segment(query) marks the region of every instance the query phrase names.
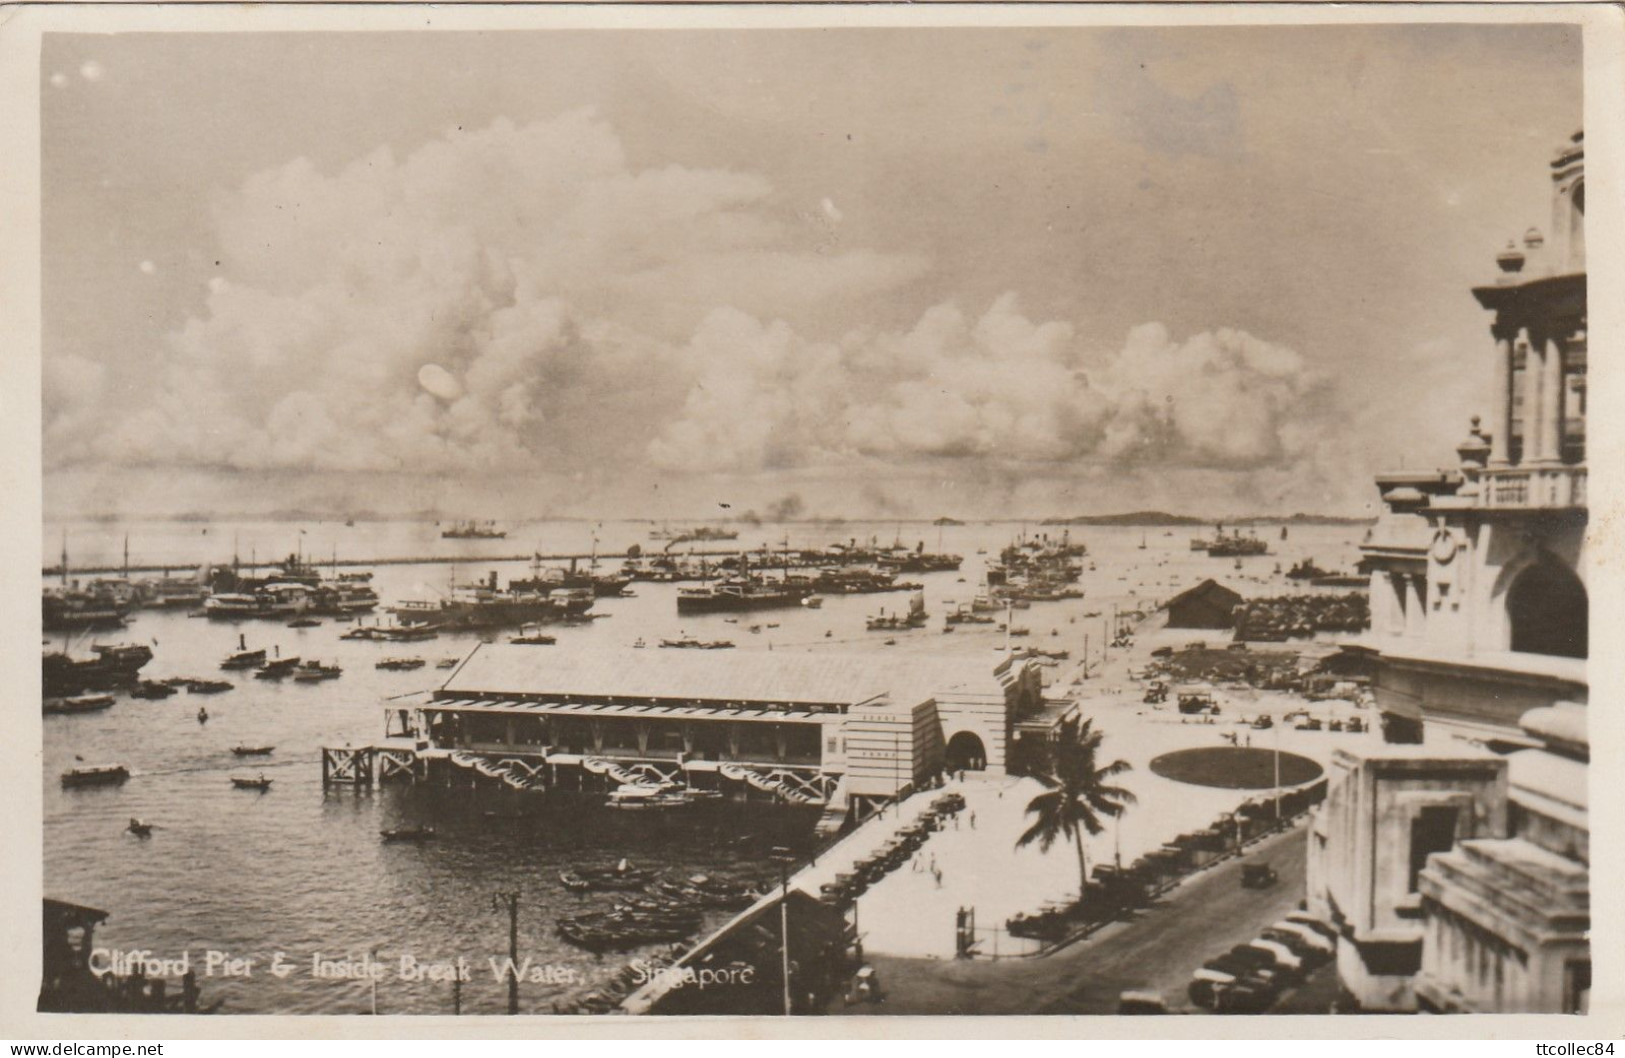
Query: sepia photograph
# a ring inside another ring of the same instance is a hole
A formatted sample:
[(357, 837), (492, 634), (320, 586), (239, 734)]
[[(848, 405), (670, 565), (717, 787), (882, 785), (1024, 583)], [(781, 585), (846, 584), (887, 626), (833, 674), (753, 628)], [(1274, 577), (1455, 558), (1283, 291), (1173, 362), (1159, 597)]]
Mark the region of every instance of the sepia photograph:
[(1592, 1014), (1589, 604), (1601, 558), (1588, 528), (1587, 111), (1595, 23), (1568, 6), (1313, 17), (1215, 10), (787, 12), (782, 22), (715, 11), (507, 11), (489, 25), (449, 11), (244, 19), (232, 8), (37, 32), (38, 247), (38, 344), (7, 360), (37, 370), (36, 459), (8, 633), (24, 693), (9, 789), (26, 790), (11, 830), (39, 892), (7, 895), (30, 924), (28, 1004), (38, 1015), (783, 1017), (1194, 1016), (1339, 1016), (1350, 1035), (1371, 1015)]

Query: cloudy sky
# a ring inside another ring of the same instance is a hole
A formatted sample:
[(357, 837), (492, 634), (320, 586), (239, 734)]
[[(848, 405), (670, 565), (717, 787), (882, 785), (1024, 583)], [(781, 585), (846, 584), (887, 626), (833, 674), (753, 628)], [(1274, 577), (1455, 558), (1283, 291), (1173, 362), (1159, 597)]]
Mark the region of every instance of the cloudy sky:
[(1157, 507), (1200, 514), (1366, 511), (1373, 470), (1442, 462), (1488, 399), (1488, 321), (1469, 294), (1508, 237), (1549, 216), (1545, 161), (1581, 120), (1579, 31), (1557, 26), (1263, 28), (48, 35), (42, 52), (45, 444), (47, 514), (442, 508), (503, 518), (553, 515), (683, 517), (797, 502), (802, 513), (860, 516), (1035, 516)]

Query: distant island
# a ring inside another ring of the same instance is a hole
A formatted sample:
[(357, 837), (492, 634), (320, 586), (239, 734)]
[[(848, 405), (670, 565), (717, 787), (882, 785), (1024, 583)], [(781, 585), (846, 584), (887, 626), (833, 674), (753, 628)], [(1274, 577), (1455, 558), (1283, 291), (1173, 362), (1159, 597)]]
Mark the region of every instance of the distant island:
[(1238, 526), (1266, 524), (1317, 525), (1348, 525), (1369, 524), (1374, 518), (1298, 513), (1283, 517), (1254, 515), (1231, 517), (1209, 518), (1173, 514), (1162, 511), (1138, 511), (1134, 512), (1100, 515), (1083, 515), (1067, 518), (1048, 518), (1039, 523), (1046, 526), (1201, 526), (1219, 524)]

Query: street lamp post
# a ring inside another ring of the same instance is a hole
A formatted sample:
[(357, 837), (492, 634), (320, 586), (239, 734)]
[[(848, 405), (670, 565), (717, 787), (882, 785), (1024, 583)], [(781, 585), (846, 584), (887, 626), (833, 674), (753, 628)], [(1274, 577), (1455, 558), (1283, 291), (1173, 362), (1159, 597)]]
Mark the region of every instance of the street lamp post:
[(781, 963), (783, 1010), (784, 1016), (793, 1015), (788, 929), (788, 866), (794, 855), (788, 847), (775, 846), (770, 855), (779, 864), (781, 877)]

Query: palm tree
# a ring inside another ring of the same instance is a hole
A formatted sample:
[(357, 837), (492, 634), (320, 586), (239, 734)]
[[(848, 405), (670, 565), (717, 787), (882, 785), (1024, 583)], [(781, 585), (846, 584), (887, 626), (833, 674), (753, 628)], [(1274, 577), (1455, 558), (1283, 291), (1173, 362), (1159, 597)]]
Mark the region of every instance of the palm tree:
[(1097, 756), (1104, 735), (1092, 729), (1092, 720), (1065, 719), (1053, 744), (1047, 750), (1047, 759), (1034, 776), (1047, 788), (1028, 804), (1026, 814), (1037, 818), (1015, 843), (1018, 848), (1037, 842), (1040, 851), (1047, 853), (1059, 837), (1075, 845), (1080, 866), (1080, 900), (1089, 879), (1084, 833), (1098, 836), (1104, 829), (1101, 816), (1118, 817), (1136, 799), (1131, 792), (1108, 782), (1114, 777), (1130, 770), (1131, 766), (1122, 759), (1097, 767)]

